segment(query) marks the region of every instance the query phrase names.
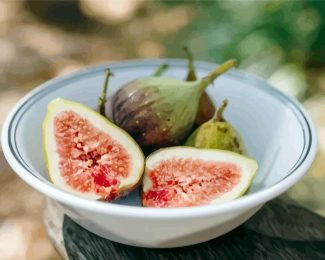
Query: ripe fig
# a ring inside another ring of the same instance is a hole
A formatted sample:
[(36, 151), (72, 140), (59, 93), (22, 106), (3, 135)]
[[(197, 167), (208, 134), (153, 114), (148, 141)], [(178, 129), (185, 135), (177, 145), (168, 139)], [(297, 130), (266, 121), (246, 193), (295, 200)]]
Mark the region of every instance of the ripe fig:
[(256, 161), (247, 157), (232, 152), (213, 149), (201, 149), (190, 147), (182, 147), (180, 146), (160, 149), (147, 157), (141, 196), (142, 205), (148, 207), (183, 207), (204, 205), (221, 203), (235, 199), (244, 194), (249, 187), (252, 180), (258, 167)]
[[(199, 104), (198, 109), (195, 120), (195, 125), (200, 125), (212, 118), (213, 114), (214, 114), (215, 108), (214, 104), (206, 92), (207, 91), (203, 91), (199, 100)], [(193, 62), (193, 56), (191, 52), (187, 46), (184, 46), (184, 49), (187, 55), (188, 63), (188, 73), (186, 79), (186, 81), (195, 81), (197, 78)]]
[(197, 111), (200, 96), (206, 87), (218, 76), (234, 66), (237, 62), (234, 60), (230, 60), (215, 69), (205, 77), (200, 80), (189, 82), (166, 77), (157, 77), (153, 76), (135, 80), (125, 85), (116, 92), (112, 98), (112, 114), (114, 122), (120, 127), (127, 131), (144, 149), (150, 150), (177, 144), (180, 144), (189, 133), (192, 127)]
[(193, 132), (187, 140), (185, 144), (187, 146), (193, 146), (199, 148), (208, 148), (226, 150), (231, 151), (242, 154), (244, 151), (244, 147), (243, 142), (241, 138), (235, 129), (225, 120), (223, 116), (223, 112), (229, 102), (225, 99), (221, 104), (216, 110), (214, 115), (211, 119), (200, 126)]
[(144, 169), (144, 157), (142, 151), (134, 140), (124, 131), (93, 110), (79, 103), (74, 102), (62, 99), (56, 99), (48, 104), (48, 111), (43, 123), (43, 145), (47, 167), (50, 178), (55, 185), (65, 190), (93, 200), (102, 200), (111, 201), (121, 196), (126, 194), (140, 184), (140, 180)]

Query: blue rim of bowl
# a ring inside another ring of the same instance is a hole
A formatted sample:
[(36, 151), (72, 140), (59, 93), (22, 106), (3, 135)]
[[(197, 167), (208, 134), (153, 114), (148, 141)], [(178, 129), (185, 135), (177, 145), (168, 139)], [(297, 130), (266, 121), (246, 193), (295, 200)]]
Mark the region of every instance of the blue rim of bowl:
[[(10, 153), (19, 164), (30, 174), (35, 178), (43, 183), (51, 186), (58, 190), (51, 182), (36, 175), (35, 172), (22, 157), (19, 151), (16, 140), (17, 127), (23, 115), (23, 111), (25, 111), (42, 97), (53, 91), (63, 87), (71, 81), (74, 81), (76, 76), (79, 78), (88, 77), (92, 74), (96, 74), (100, 71), (107, 67), (118, 70), (134, 69), (136, 67), (147, 67), (154, 68), (163, 62), (167, 62), (170, 66), (184, 68), (186, 61), (177, 59), (160, 59), (156, 60), (134, 60), (105, 64), (84, 69), (66, 76), (62, 76), (49, 81), (36, 88), (24, 97), (16, 106), (8, 117), (9, 121), (5, 130), (8, 138), (4, 140), (8, 145)], [(289, 107), (298, 120), (303, 132), (304, 145), (300, 155), (296, 162), (282, 179), (272, 185), (271, 187), (276, 185), (292, 175), (304, 162), (310, 153), (313, 142), (316, 142), (310, 123), (306, 116), (306, 113), (298, 102), (272, 87), (265, 81), (250, 75), (244, 74), (235, 70), (231, 70), (222, 76), (227, 77), (251, 84), (253, 87), (260, 88), (274, 96), (280, 101)], [(205, 62), (196, 62), (195, 66), (199, 69), (206, 70), (211, 70), (216, 64)], [(105, 203), (85, 199), (60, 189), (59, 190), (67, 195), (71, 196), (94, 203), (99, 203), (103, 204), (107, 207)], [(117, 205), (108, 204), (110, 206), (140, 208), (135, 206)], [(253, 196), (255, 193), (244, 196), (234, 201), (242, 200), (249, 196)], [(220, 205), (210, 205), (202, 207), (216, 207)], [(165, 210), (176, 210), (174, 209), (162, 209)], [(314, 153), (311, 160), (315, 157)]]

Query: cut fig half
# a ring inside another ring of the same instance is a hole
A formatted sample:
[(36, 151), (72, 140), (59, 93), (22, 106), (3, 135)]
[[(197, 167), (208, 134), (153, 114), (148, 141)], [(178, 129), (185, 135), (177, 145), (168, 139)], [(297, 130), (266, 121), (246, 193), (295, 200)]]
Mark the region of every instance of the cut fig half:
[(48, 104), (48, 111), (43, 123), (43, 145), (47, 167), (50, 178), (55, 185), (65, 190), (93, 200), (102, 200), (111, 201), (121, 196), (126, 194), (140, 183), (144, 168), (144, 157), (142, 151), (130, 135), (90, 108), (82, 104), (62, 99), (56, 99)]
[(141, 198), (143, 206), (150, 207), (186, 207), (221, 203), (235, 199), (239, 197), (247, 191), (258, 167), (256, 161), (247, 157), (228, 151), (212, 149), (201, 149), (181, 146), (161, 149), (148, 156), (146, 160), (146, 167), (144, 175)]

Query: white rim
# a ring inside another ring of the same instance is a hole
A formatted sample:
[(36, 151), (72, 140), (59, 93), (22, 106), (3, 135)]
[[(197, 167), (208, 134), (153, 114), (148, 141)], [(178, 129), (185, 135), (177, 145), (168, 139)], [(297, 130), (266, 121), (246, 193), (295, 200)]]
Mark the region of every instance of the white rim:
[[(286, 96), (282, 93), (272, 88), (264, 81), (251, 76), (247, 76), (233, 70), (228, 72), (225, 76), (235, 76), (252, 83), (260, 85), (265, 91), (270, 90), (271, 95), (285, 98), (305, 119), (304, 126), (310, 129), (309, 151), (304, 160), (297, 169), (278, 183), (270, 187), (265, 189), (224, 204), (184, 208), (145, 208), (130, 206), (112, 204), (96, 201), (88, 200), (66, 192), (57, 188), (50, 183), (43, 181), (26, 170), (17, 160), (11, 150), (9, 139), (9, 126), (19, 108), (29, 99), (34, 95), (48, 88), (53, 84), (88, 72), (105, 69), (109, 65), (105, 64), (99, 66), (81, 70), (81, 71), (65, 76), (56, 78), (36, 88), (24, 97), (16, 104), (7, 117), (2, 128), (1, 141), (4, 154), (8, 162), (15, 172), (28, 184), (45, 195), (68, 205), (89, 211), (109, 214), (119, 216), (129, 216), (143, 218), (188, 218), (227, 212), (253, 207), (266, 202), (278, 196), (287, 190), (297, 182), (307, 171), (315, 158), (317, 145), (315, 128), (306, 110), (294, 99)], [(163, 60), (126, 61), (117, 63), (116, 66), (122, 65), (131, 67), (134, 66), (149, 65), (156, 66), (165, 60), (172, 65), (185, 65), (185, 60), (167, 59)], [(208, 67), (215, 66), (215, 64), (204, 62), (197, 62), (197, 67)], [(113, 68), (115, 64), (108, 64)]]

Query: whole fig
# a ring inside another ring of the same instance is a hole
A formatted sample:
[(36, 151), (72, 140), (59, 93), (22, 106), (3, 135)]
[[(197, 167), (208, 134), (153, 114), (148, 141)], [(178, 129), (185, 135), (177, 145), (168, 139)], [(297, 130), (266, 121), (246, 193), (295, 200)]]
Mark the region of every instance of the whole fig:
[(121, 87), (112, 97), (112, 116), (115, 124), (127, 131), (144, 149), (149, 151), (163, 147), (180, 144), (189, 133), (193, 125), (197, 113), (199, 101), (201, 95), (208, 85), (212, 83), (214, 79), (226, 71), (235, 66), (236, 60), (230, 60), (215, 69), (205, 77), (199, 80), (189, 82), (166, 77), (159, 77), (153, 76), (135, 80)]
[(187, 140), (185, 144), (187, 146), (193, 146), (197, 148), (208, 148), (226, 150), (234, 152), (241, 154), (244, 152), (244, 146), (241, 138), (235, 129), (225, 120), (223, 116), (223, 112), (229, 102), (225, 99), (217, 109), (213, 117), (208, 121), (203, 124), (194, 131)]

